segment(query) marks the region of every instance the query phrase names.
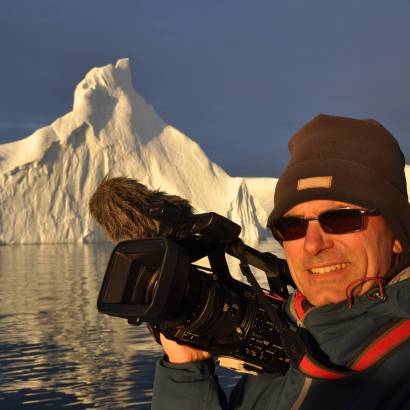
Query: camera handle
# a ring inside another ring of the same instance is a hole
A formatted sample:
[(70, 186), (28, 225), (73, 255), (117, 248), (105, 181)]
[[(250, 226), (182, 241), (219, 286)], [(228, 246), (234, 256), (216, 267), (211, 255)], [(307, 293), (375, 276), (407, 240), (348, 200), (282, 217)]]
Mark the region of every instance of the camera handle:
[(263, 253), (247, 245), (241, 241), (241, 250), (238, 249), (238, 245), (239, 241), (236, 241), (226, 248), (226, 252), (240, 260), (243, 253), (246, 257), (247, 263), (265, 272), (270, 289), (273, 293), (279, 293), (282, 297), (287, 298), (289, 295), (287, 286), (296, 287), (290, 274), (286, 260), (281, 259), (271, 253), (267, 252)]

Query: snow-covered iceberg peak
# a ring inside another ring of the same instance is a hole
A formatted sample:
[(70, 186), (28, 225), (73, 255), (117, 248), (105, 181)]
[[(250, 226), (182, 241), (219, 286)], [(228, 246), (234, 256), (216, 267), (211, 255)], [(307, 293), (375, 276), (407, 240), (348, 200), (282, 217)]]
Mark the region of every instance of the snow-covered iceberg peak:
[[(110, 65), (100, 68), (93, 68), (77, 86), (74, 95), (73, 113), (78, 123), (86, 122), (92, 126), (97, 137), (105, 144), (115, 143), (118, 131), (124, 131), (124, 136), (131, 138), (137, 135), (140, 143), (147, 142), (154, 137), (158, 136), (166, 124), (162, 120), (151, 106), (147, 104), (143, 98), (135, 92), (132, 84), (130, 67), (128, 59), (120, 59), (114, 66)], [(103, 131), (113, 131), (117, 131), (108, 133)]]
[[(93, 242), (105, 239), (88, 214), (88, 201), (104, 175), (134, 177), (152, 189), (158, 189), (187, 198), (198, 212), (213, 211), (229, 217), (242, 226), (242, 238), (249, 243), (256, 242), (263, 236), (267, 209), (263, 209), (258, 199), (259, 186), (254, 179), (246, 181), (242, 178), (232, 178), (217, 165), (209, 160), (196, 142), (163, 121), (155, 111), (133, 88), (128, 59), (121, 59), (116, 64), (92, 69), (76, 87), (74, 97), (73, 110), (49, 125), (38, 130), (29, 137), (12, 143), (0, 145), (0, 184), (2, 195), (2, 211), (0, 215), (0, 243), (81, 242)], [(261, 200), (266, 204), (266, 192)], [(274, 187), (274, 179), (268, 186)]]
[[(241, 220), (244, 227), (243, 231), (244, 237), (257, 238), (263, 236), (264, 232), (261, 228), (261, 224), (266, 222), (267, 218), (266, 212), (255, 204), (255, 199), (249, 192), (247, 184), (245, 180), (242, 180), (239, 186), (236, 196), (230, 204), (228, 212), (228, 218), (237, 221)], [(256, 215), (256, 221), (254, 220)]]

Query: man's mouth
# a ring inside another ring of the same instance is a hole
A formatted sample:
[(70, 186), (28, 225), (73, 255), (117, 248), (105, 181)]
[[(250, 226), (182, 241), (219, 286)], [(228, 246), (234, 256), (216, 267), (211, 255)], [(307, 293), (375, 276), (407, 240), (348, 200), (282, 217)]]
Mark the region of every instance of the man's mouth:
[(321, 274), (339, 270), (344, 269), (348, 266), (348, 263), (341, 263), (339, 264), (330, 265), (326, 266), (317, 268), (313, 268), (309, 269), (310, 272), (314, 274)]

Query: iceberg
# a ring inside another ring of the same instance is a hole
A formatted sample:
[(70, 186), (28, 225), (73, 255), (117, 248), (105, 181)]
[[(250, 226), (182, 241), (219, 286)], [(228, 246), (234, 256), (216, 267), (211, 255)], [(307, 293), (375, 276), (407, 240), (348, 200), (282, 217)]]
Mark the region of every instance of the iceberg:
[(116, 63), (90, 70), (82, 81), (76, 86), (72, 111), (57, 119), (51, 124), (39, 129), (26, 138), (11, 143), (0, 145), (0, 182), (2, 201), (0, 217), (0, 244), (47, 243), (88, 243), (108, 241), (90, 217), (88, 209), (89, 199), (104, 176), (125, 176), (136, 179), (151, 189), (157, 189), (186, 198), (191, 202), (197, 212), (216, 212), (230, 218), (243, 227), (241, 236), (244, 241), (252, 244), (264, 239), (267, 234), (265, 227), (267, 215), (273, 203), (273, 193), (276, 182), (275, 178), (251, 178), (231, 177), (221, 167), (209, 160), (198, 144), (172, 126), (165, 123), (151, 106), (133, 88), (129, 59), (120, 59)]

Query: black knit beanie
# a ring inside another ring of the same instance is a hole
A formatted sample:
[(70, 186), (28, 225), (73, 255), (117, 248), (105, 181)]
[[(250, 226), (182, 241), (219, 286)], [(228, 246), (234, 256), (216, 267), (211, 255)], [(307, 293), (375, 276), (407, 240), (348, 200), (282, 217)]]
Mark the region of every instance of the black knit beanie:
[(309, 200), (326, 199), (347, 202), (369, 209), (377, 209), (385, 218), (390, 228), (403, 247), (405, 254), (410, 248), (410, 213), (404, 169), (405, 161), (404, 156), (395, 138), (380, 124), (374, 120), (361, 120), (325, 115), (319, 115), (309, 122), (292, 137), (288, 144), (291, 158), (276, 187), (274, 199), (274, 208), (269, 217), (268, 224), (280, 217), (295, 205)]

